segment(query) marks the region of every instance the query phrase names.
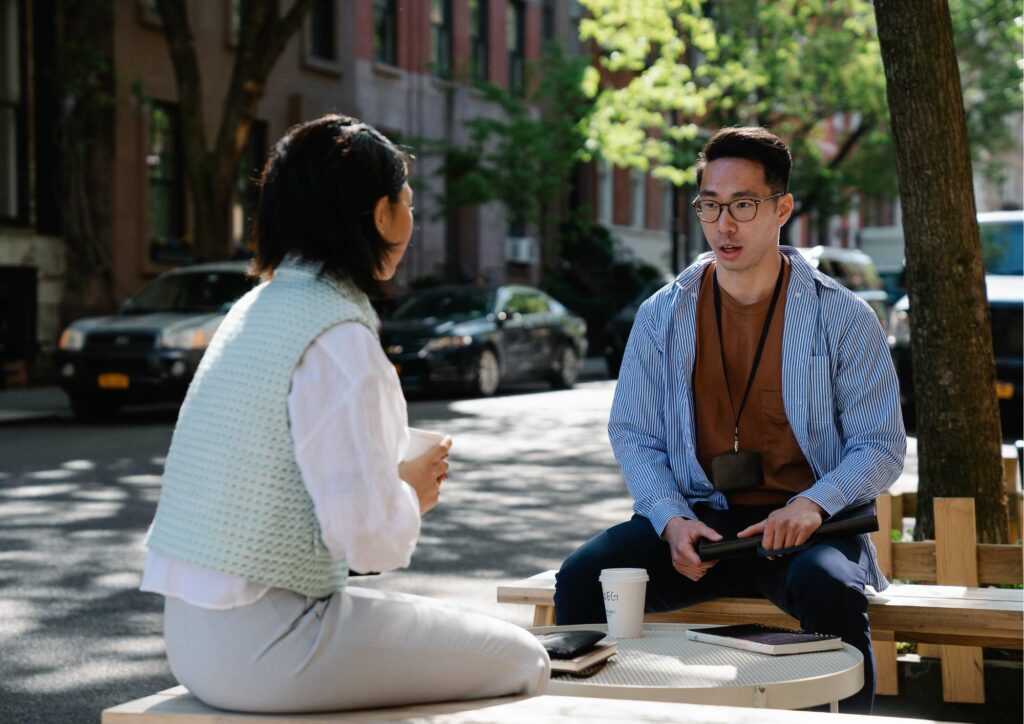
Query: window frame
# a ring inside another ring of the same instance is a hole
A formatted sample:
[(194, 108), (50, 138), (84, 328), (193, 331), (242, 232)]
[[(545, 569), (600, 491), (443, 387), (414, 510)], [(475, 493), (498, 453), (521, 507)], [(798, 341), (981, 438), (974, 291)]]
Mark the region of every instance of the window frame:
[[(341, 41), (339, 29), (339, 12), (337, 0), (318, 0), (307, 14), (303, 24), (303, 61), (305, 66), (312, 69), (326, 71), (336, 75), (341, 73)], [(318, 55), (314, 46), (316, 14), (317, 6), (329, 8), (331, 19), (330, 28), (325, 37), (329, 37), (331, 45), (331, 56)]]
[[(445, 79), (451, 78), (453, 71), (453, 35), (452, 31), (453, 11), (453, 0), (430, 0), (429, 10), (431, 31), (430, 35), (431, 43), (431, 58), (430, 71), (433, 76)], [(436, 23), (434, 15), (436, 9), (440, 9), (441, 19), (440, 23)]]
[(506, 36), (507, 78), (508, 91), (512, 94), (521, 97), (525, 96), (525, 74), (526, 6), (522, 0), (506, 0)]
[(489, 33), (489, 0), (469, 0), (469, 28), (470, 60), (469, 77), (471, 82), (481, 84), (489, 81), (490, 63), (489, 54), (490, 50)]
[[(179, 104), (171, 101), (152, 100), (147, 106), (146, 186), (147, 192), (147, 239), (149, 246), (148, 260), (157, 264), (176, 264), (189, 263), (194, 255), (191, 243), (186, 242), (187, 230), (183, 136)], [(172, 120), (172, 137), (174, 146), (171, 155), (171, 163), (175, 173), (170, 179), (154, 179), (154, 170), (158, 164), (150, 164), (153, 139), (153, 113), (159, 109), (166, 113)], [(163, 236), (158, 236), (154, 227), (153, 190), (155, 185), (168, 188), (170, 192), (170, 213), (168, 229)]]
[[(398, 66), (398, 15), (397, 0), (373, 0), (372, 5), (373, 32), (372, 41), (372, 47), (373, 59), (375, 63), (396, 67)], [(385, 27), (379, 38), (380, 26), (382, 20), (386, 22), (390, 18), (389, 27)], [(379, 11), (385, 12), (382, 17), (377, 16)]]
[(8, 99), (0, 99), (0, 107), (10, 109), (13, 122), (13, 142), (15, 146), (13, 157), (13, 214), (0, 212), (0, 223), (6, 223), (22, 225), (28, 223), (28, 194), (29, 184), (28, 161), (28, 140), (26, 90), (27, 86), (27, 51), (25, 37), (25, 4), (20, 0), (7, 0), (14, 15), (14, 39), (10, 50), (16, 64), (14, 98)]

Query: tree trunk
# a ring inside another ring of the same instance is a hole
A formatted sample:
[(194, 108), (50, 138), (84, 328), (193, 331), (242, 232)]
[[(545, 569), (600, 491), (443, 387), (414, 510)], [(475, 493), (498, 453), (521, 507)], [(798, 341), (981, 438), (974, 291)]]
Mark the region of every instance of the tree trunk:
[(61, 233), (66, 251), (67, 268), (60, 306), (62, 323), (85, 314), (110, 311), (115, 305), (115, 290), (109, 243), (109, 224), (105, 223), (101, 210), (110, 202), (105, 186), (98, 182), (109, 170), (113, 150), (114, 79), (109, 60), (113, 43), (113, 10), (109, 3), (85, 2), (56, 3), (55, 23), (55, 45), (50, 69), (60, 112), (55, 133), (60, 159), (58, 183), (60, 204)]
[(190, 179), (190, 187), (194, 189), (193, 206), (195, 212), (193, 257), (196, 262), (222, 259), (230, 254), (232, 237), (231, 220), (231, 208), (234, 190), (234, 175), (229, 173), (232, 166), (237, 168), (238, 159), (218, 159), (213, 154), (203, 153), (202, 163), (195, 164), (195, 177)]
[(996, 395), (994, 358), (971, 173), (971, 165), (958, 67), (948, 5), (938, 0), (874, 0), (885, 74), (904, 221), (909, 298), (913, 323), (912, 352), (917, 414), (919, 467), (917, 538), (933, 537), (932, 500), (936, 497), (974, 497), (980, 541), (1003, 542), (1006, 538), (1006, 512), (1001, 483), (1001, 433)]
[(231, 248), (230, 214), (239, 162), (268, 77), (288, 41), (300, 27), (314, 0), (295, 0), (284, 15), (280, 15), (280, 0), (244, 0), (238, 6), (239, 24), (234, 63), (213, 148), (208, 148), (205, 130), (202, 79), (189, 18), (187, 0), (156, 0), (176, 77), (185, 141), (185, 164), (194, 215), (194, 260), (203, 261), (227, 257)]

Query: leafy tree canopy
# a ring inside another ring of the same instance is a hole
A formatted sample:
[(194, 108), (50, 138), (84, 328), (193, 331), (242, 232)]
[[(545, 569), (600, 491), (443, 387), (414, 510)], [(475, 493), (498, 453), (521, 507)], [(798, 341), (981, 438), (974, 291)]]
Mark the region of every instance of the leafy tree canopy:
[[(587, 70), (584, 87), (595, 103), (587, 124), (588, 150), (618, 165), (630, 166), (678, 184), (692, 183), (700, 128), (755, 124), (769, 127), (789, 142), (795, 158), (791, 188), (801, 201), (797, 214), (816, 207), (827, 215), (844, 209), (847, 189), (853, 186), (875, 196), (895, 195), (897, 188), (888, 128), (885, 83), (872, 4), (867, 0), (719, 0), (711, 4), (697, 0), (581, 0), (591, 15), (581, 23), (581, 38), (593, 41), (599, 54), (597, 66)], [(1020, 67), (1021, 26), (1013, 0), (951, 0), (975, 154), (1007, 143), (1007, 114), (1021, 109)]]

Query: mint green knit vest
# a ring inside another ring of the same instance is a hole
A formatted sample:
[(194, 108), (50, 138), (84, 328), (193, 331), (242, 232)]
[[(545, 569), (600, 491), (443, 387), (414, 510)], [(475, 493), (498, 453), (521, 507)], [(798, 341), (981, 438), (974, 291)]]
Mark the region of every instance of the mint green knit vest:
[(146, 541), (149, 548), (171, 558), (241, 577), (250, 582), (290, 590), (307, 596), (323, 597), (344, 587), (348, 572), (345, 561), (332, 559), (323, 543), (311, 499), (303, 483), (295, 456), (289, 425), (287, 402), (292, 375), (305, 350), (322, 332), (340, 323), (354, 321), (365, 325), (376, 335), (377, 317), (365, 295), (350, 282), (318, 277), (311, 266), (288, 262), (278, 268), (272, 280), (255, 288), (235, 304), (218, 330), (202, 360), (183, 403), (167, 457), (158, 509)]

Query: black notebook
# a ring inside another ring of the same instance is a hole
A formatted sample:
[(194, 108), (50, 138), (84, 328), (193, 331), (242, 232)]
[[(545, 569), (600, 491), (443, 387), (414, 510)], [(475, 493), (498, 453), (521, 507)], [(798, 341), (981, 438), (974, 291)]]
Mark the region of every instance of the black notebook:
[(697, 553), (702, 561), (722, 560), (751, 555), (778, 555), (794, 552), (808, 547), (824, 537), (850, 535), (875, 532), (878, 528), (875, 501), (842, 511), (824, 522), (805, 544), (796, 548), (777, 551), (765, 551), (760, 547), (762, 536), (728, 539), (718, 542), (703, 539), (698, 542)]
[(691, 640), (773, 655), (797, 654), (842, 649), (841, 637), (756, 624), (741, 624), (687, 630), (687, 637)]

